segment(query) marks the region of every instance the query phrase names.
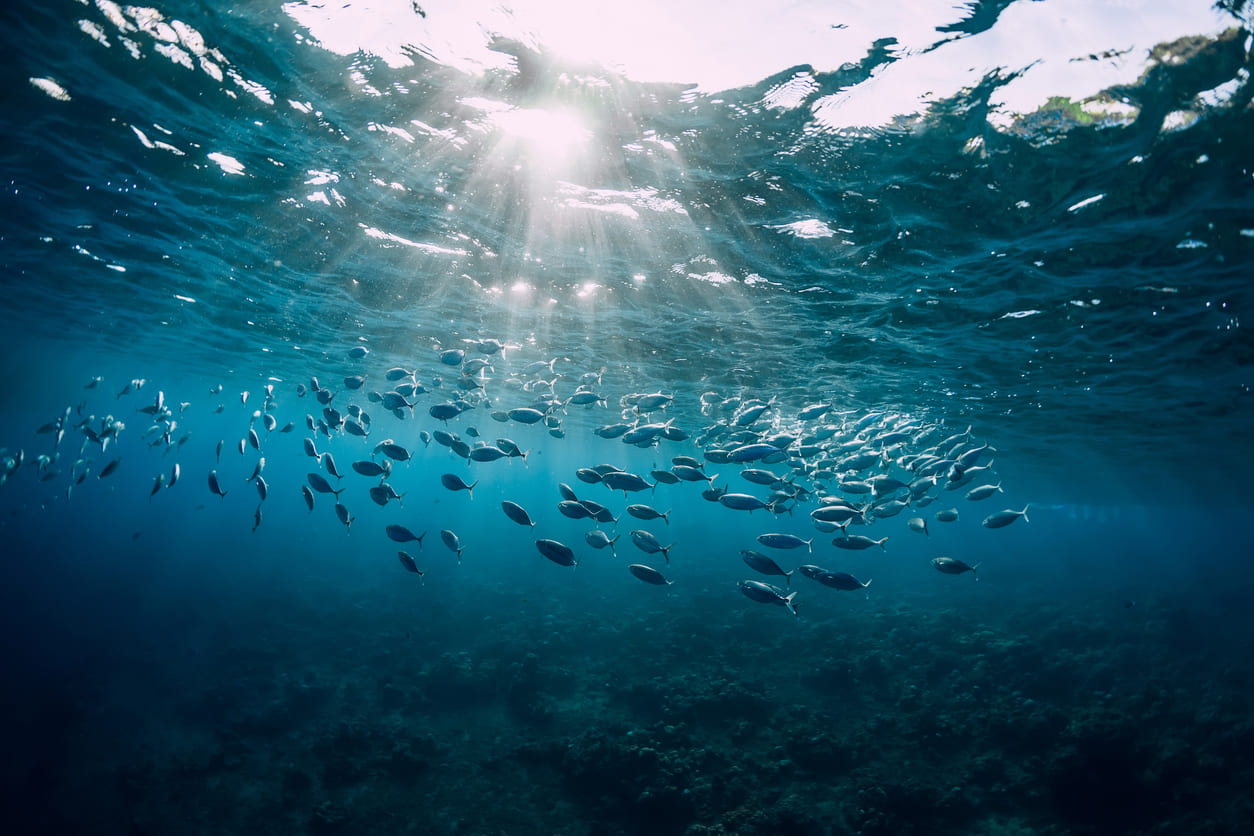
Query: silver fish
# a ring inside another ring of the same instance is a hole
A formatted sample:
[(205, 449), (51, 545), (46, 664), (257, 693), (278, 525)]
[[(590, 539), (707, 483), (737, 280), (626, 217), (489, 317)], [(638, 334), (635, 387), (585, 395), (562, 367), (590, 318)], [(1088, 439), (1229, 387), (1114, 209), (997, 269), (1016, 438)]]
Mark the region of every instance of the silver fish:
[(450, 473), (446, 473), (441, 475), (441, 484), (447, 489), (451, 491), (459, 491), (463, 490), (467, 491), (471, 499), (473, 499), (473, 488), (478, 484), (478, 480), (468, 484), (455, 474)]
[(642, 520), (662, 519), (665, 524), (669, 525), (669, 512), (659, 512), (650, 506), (645, 504), (633, 504), (626, 507), (626, 511), (632, 516)]
[(451, 530), (445, 529), (440, 532), (441, 538), (446, 547), (456, 554), (458, 562), (460, 562), (463, 549), (462, 548), (458, 536)]
[(653, 585), (662, 586), (674, 583), (667, 579), (658, 570), (643, 564), (630, 564), (628, 568), (632, 575), (644, 582)]
[(752, 550), (741, 550), (742, 560), (751, 568), (763, 574), (782, 576), (786, 578), (786, 585), (790, 585), (791, 574), (795, 571), (784, 571), (772, 558)]
[(612, 553), (616, 554), (614, 545), (621, 535), (610, 538), (607, 533), (599, 529), (595, 529), (585, 534), (585, 541), (594, 548), (601, 549), (608, 547), (611, 549)]
[(650, 532), (638, 529), (630, 531), (630, 536), (634, 544), (647, 554), (661, 553), (669, 565), (669, 551), (675, 544), (663, 547), (657, 539)]
[(753, 580), (741, 580), (739, 584), (739, 588), (745, 596), (756, 602), (786, 606), (796, 617), (798, 614), (793, 600), (798, 593), (794, 591), (788, 594), (773, 585)]
[(937, 557), (932, 560), (933, 566), (940, 572), (948, 574), (960, 574), (968, 572), (975, 574), (980, 564), (970, 565), (960, 560), (949, 557)]
[(534, 528), (535, 524), (530, 517), (526, 510), (521, 505), (505, 499), (501, 504), (502, 509), (507, 516), (517, 524)]
[(787, 549), (797, 548), (803, 545), (812, 553), (812, 546), (813, 538), (806, 540), (791, 534), (785, 533), (765, 533), (757, 537), (757, 540), (764, 545), (772, 548)]
[(1012, 509), (1006, 509), (989, 515), (982, 521), (982, 525), (987, 528), (992, 529), (1000, 528), (1008, 525), (1021, 517), (1028, 523), (1027, 512), (1029, 506), (1026, 505), (1022, 511), (1015, 511)]
[(563, 566), (576, 566), (578, 562), (570, 548), (556, 540), (548, 539), (537, 539), (535, 542), (538, 550), (543, 556), (556, 563)]
[(422, 546), (422, 540), (426, 535), (426, 531), (421, 535), (414, 535), (407, 527), (399, 525), (390, 525), (386, 527), (386, 533), (389, 538), (396, 542), (407, 542), (414, 541), (418, 542), (420, 547)]

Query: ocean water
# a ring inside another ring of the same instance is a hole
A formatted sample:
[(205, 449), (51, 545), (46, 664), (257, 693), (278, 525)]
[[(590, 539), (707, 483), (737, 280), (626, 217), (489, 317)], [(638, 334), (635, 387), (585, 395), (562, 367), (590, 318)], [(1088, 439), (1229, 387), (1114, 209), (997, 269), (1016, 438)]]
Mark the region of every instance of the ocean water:
[[(575, 3), (117, 3), (55, 0), (0, 12), (4, 54), (0, 455), (3, 818), (6, 833), (576, 834), (1249, 833), (1254, 821), (1251, 519), (1254, 198), (1249, 13), (1244, 4), (1025, 2), (942, 4), (644, 4), (594, 11)], [(845, 532), (819, 529), (811, 513), (845, 499), (855, 510)], [(786, 578), (747, 566), (745, 550), (774, 559)], [(612, 520), (573, 519), (586, 500), (605, 505)], [(567, 545), (575, 566), (545, 556), (540, 539)], [(724, 494), (747, 494), (767, 507), (730, 508)], [(652, 567), (669, 583), (644, 583), (629, 565)], [(388, 468), (384, 478), (354, 472), (354, 461)], [(510, 518), (501, 503), (521, 505), (534, 526)], [(749, 481), (746, 468), (774, 472), (776, 484)], [(979, 571), (938, 572), (941, 556)]]

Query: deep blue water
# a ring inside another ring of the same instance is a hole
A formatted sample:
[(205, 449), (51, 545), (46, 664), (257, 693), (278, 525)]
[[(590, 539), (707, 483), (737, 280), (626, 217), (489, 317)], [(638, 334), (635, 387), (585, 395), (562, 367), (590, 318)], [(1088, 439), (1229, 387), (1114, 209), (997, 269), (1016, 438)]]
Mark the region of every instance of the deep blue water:
[[(1249, 553), (1254, 202), (1248, 11), (1201, 5), (1129, 9), (1024, 0), (895, 13), (794, 4), (785, 12), (642, 9), (592, 22), (576, 8), (389, 4), (171, 3), (149, 9), (63, 0), (0, 14), (4, 51), (0, 467), (5, 830), (48, 833), (1243, 833), (1253, 824)], [(741, 468), (769, 467), (784, 480), (775, 510), (732, 511), (695, 481), (618, 494), (576, 473), (602, 463), (655, 480), (679, 455), (698, 458), (716, 489), (770, 498)], [(921, 488), (898, 514), (866, 508), (848, 534), (888, 540), (864, 550), (839, 549), (810, 519), (826, 496), (865, 506), (877, 498), (848, 483), (885, 475)], [(864, 592), (830, 589), (797, 572), (783, 585), (798, 612), (748, 599), (738, 581), (778, 582), (745, 566), (744, 548), (872, 581)], [(611, 508), (613, 550), (584, 542), (594, 523), (561, 514), (559, 484)], [(384, 438), (411, 453), (385, 479), (404, 499), (377, 506), (352, 461), (385, 462)], [(473, 446), (515, 441), (527, 457), (475, 463), (423, 435), (440, 429)], [(668, 422), (674, 436), (635, 446), (593, 432), (600, 426)], [(720, 461), (731, 449), (766, 438), (781, 450), (770, 464)], [(343, 418), (364, 409), (366, 439), (345, 431), (315, 397), (315, 379)], [(352, 524), (344, 526), (328, 493), (302, 499), (309, 472), (329, 478)], [(538, 537), (570, 545), (579, 565), (563, 567), (540, 556)], [(405, 381), (422, 389), (395, 413), (378, 401)], [(814, 540), (793, 551), (760, 545), (767, 531)], [(626, 569), (648, 563), (674, 583), (647, 586)], [(631, 530), (652, 531), (670, 558), (634, 546)], [(979, 566), (975, 575), (936, 572), (939, 555)], [(987, 514), (1027, 508), (1027, 518), (990, 530)], [(421, 546), (388, 539), (389, 524), (425, 533)], [(340, 468), (342, 480), (302, 450), (307, 437)], [(506, 499), (526, 507), (534, 530), (502, 513)], [(538, 406), (546, 420), (527, 425), (503, 413)], [(632, 518), (628, 503), (649, 503), (667, 519)], [(442, 487), (446, 472), (476, 483), (472, 494)], [(962, 453), (989, 469), (963, 485)], [(946, 460), (932, 485), (915, 481), (930, 460)], [(464, 410), (446, 423), (428, 410), (451, 402)], [(989, 499), (963, 498), (979, 483), (1002, 487)], [(877, 454), (859, 469), (838, 464), (857, 451)], [(634, 398), (655, 392), (670, 400), (642, 411)], [(264, 456), (265, 499), (249, 477)], [(461, 560), (439, 537), (456, 531)], [(604, 401), (562, 405), (582, 391)], [(425, 575), (401, 567), (403, 548)]]

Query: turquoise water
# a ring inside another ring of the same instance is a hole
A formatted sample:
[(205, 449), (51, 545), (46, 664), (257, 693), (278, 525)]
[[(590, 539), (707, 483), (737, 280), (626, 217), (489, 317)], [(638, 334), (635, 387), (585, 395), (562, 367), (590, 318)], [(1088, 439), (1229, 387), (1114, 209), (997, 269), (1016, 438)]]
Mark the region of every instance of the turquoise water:
[[(0, 530), (6, 670), (4, 792), (13, 833), (1242, 833), (1250, 825), (1249, 574), (1243, 535), (1250, 516), (1250, 254), (1254, 244), (1248, 14), (1244, 9), (1009, 2), (901, 10), (638, 8), (593, 17), (576, 5), (242, 3), (226, 11), (190, 2), (145, 8), (63, 1), (5, 13), (4, 163)], [(740, 559), (744, 549), (872, 582), (861, 592), (756, 572)], [(846, 534), (886, 542), (855, 550), (815, 527), (811, 512), (842, 497), (859, 509)], [(614, 492), (582, 470), (604, 464), (646, 478), (646, 490)], [(741, 594), (744, 580), (779, 585), (795, 611)], [(561, 484), (617, 520), (570, 519)], [(661, 424), (638, 446), (596, 430)], [(674, 481), (678, 456), (695, 458), (710, 481)], [(544, 559), (537, 539), (569, 545), (577, 567)], [(769, 440), (768, 460), (727, 461), (733, 449)], [(635, 562), (660, 570), (670, 585), (647, 585), (627, 570)], [(751, 512), (725, 506), (724, 490), (772, 504)], [(813, 541), (794, 550), (760, 543), (767, 532)], [(973, 575), (937, 572), (942, 555), (979, 567)], [(301, 496), (312, 472), (343, 493)], [(353, 472), (352, 462), (390, 463), (386, 480)], [(1027, 512), (1001, 528), (981, 524), (1001, 509)], [(631, 531), (650, 531), (666, 555), (633, 544)], [(774, 471), (774, 486), (742, 478), (745, 467)], [(535, 528), (508, 518), (503, 501), (523, 506)], [(396, 524), (423, 536), (421, 544), (388, 537)], [(444, 473), (476, 484), (472, 492), (446, 489)], [(616, 542), (600, 550), (584, 539), (595, 528)], [(368, 491), (387, 485), (402, 497), (380, 504)], [(648, 504), (665, 518), (631, 516), (629, 504)], [(456, 433), (462, 454), (429, 435)]]

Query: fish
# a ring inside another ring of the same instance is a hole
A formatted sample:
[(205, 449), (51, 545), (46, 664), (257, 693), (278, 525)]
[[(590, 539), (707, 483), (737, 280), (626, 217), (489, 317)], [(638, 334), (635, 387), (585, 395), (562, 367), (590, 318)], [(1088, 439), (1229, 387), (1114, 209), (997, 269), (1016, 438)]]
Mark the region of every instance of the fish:
[(796, 571), (811, 579), (816, 579), (819, 575), (829, 572), (825, 568), (811, 564), (806, 564), (798, 567)]
[(367, 356), (369, 351), (366, 347), (358, 345), (350, 348), (347, 354), (350, 359), (361, 359)]
[(404, 447), (388, 440), (383, 442), (376, 446), (376, 452), (382, 452), (382, 454), (395, 461), (409, 461), (411, 457), (410, 452)]
[(255, 430), (256, 429), (249, 428), (247, 439), (250, 446), (259, 451), (260, 449), (260, 444), (259, 437)]
[(265, 501), (268, 495), (268, 486), (263, 477), (257, 476), (255, 479), (255, 485), (261, 501)]
[(954, 558), (942, 556), (935, 558), (931, 561), (933, 565), (938, 571), (948, 574), (960, 574), (968, 572), (975, 574), (980, 564), (970, 565), (960, 560)]
[(395, 499), (403, 505), (403, 494), (399, 494), (388, 483), (383, 484), (371, 487), (368, 491), (369, 496), (371, 500), (381, 507), (385, 507), (390, 500)]
[(628, 492), (636, 492), (657, 487), (655, 483), (650, 483), (639, 475), (622, 471), (614, 471), (603, 475), (601, 482), (611, 490), (622, 490), (625, 497)]
[(798, 548), (804, 544), (807, 548), (812, 553), (813, 538), (806, 540), (794, 535), (786, 533), (765, 533), (757, 537), (758, 542), (772, 548), (787, 549)]
[(340, 522), (345, 526), (347, 530), (351, 531), (351, 525), (354, 520), (350, 515), (348, 508), (341, 503), (337, 502), (335, 506), (336, 515)]
[(96, 478), (102, 479), (110, 475), (116, 471), (120, 465), (121, 461), (121, 457), (111, 459), (98, 473)]
[(984, 499), (991, 496), (995, 493), (1002, 492), (1001, 483), (994, 485), (983, 485), (970, 489), (965, 495), (965, 499), (972, 501), (976, 501)]
[(817, 522), (843, 523), (853, 519), (864, 520), (864, 511), (848, 504), (827, 504), (810, 511), (811, 518)]
[(156, 477), (152, 488), (150, 492), (150, 499), (163, 487), (165, 480), (165, 473), (160, 473)]
[(222, 451), (224, 444), (224, 440), (219, 440), (216, 446), (215, 455), (215, 460), (220, 462), (221, 451)]
[(322, 453), (321, 462), (330, 474), (338, 479), (342, 479), (342, 475), (338, 470), (331, 452)]
[(510, 419), (523, 424), (535, 424), (545, 418), (545, 413), (537, 409), (526, 407), (521, 407), (508, 410), (507, 414)]
[(316, 492), (333, 494), (338, 498), (339, 494), (343, 492), (344, 489), (337, 490), (332, 488), (330, 484), (319, 473), (307, 473), (307, 480), (309, 484)]
[(245, 482), (250, 482), (259, 477), (264, 469), (266, 460), (261, 456), (255, 466), (254, 470), (250, 476), (246, 478)]
[(665, 409), (673, 400), (673, 396), (660, 392), (635, 396), (633, 405), (638, 412), (648, 412), (658, 409)]
[(633, 426), (626, 423), (617, 423), (615, 424), (605, 425), (594, 429), (593, 432), (600, 437), (609, 440), (618, 438), (628, 432)]
[(913, 531), (925, 534), (925, 536), (930, 536), (927, 527), (927, 522), (924, 518), (914, 517), (907, 520), (907, 527)]
[(739, 581), (739, 588), (745, 596), (756, 602), (774, 604), (786, 606), (795, 616), (799, 616), (794, 601), (797, 591), (786, 594), (775, 586), (758, 581), (748, 579)]
[(758, 498), (748, 494), (740, 493), (723, 493), (718, 500), (724, 506), (734, 510), (745, 510), (750, 512), (760, 509), (768, 507), (767, 503)]
[(397, 551), (399, 561), (404, 568), (410, 572), (417, 574), (421, 579), (426, 573), (417, 567), (415, 560), (406, 551)]
[(172, 488), (180, 478), (181, 472), (180, 464), (176, 462), (173, 465), (171, 475), (166, 488)]
[(405, 526), (392, 524), (386, 527), (385, 531), (390, 540), (397, 542), (407, 542), (414, 541), (418, 542), (420, 547), (422, 546), (422, 541), (427, 532), (425, 532), (421, 535), (415, 535)]
[(728, 454), (728, 461), (735, 463), (742, 463), (759, 460), (778, 452), (778, 448), (773, 445), (765, 443), (755, 443), (732, 449)]
[(629, 571), (637, 578), (646, 583), (659, 586), (671, 585), (674, 582), (667, 579), (657, 570), (644, 564), (635, 563), (628, 566)]
[(997, 529), (1008, 525), (1022, 516), (1025, 522), (1029, 522), (1027, 515), (1028, 505), (1026, 505), (1022, 511), (1015, 511), (1012, 509), (1007, 509), (988, 515), (982, 522), (983, 526), (990, 529)]
[(592, 514), (582, 502), (577, 500), (564, 500), (558, 504), (558, 510), (562, 515), (575, 520), (590, 518)]
[(839, 590), (850, 591), (867, 588), (871, 583), (871, 579), (864, 583), (848, 573), (840, 572), (824, 572), (813, 578), (825, 586)]
[(314, 507), (314, 495), (311, 489), (306, 485), (302, 485), (301, 488), (302, 494), (310, 512), (312, 512)]
[(471, 499), (473, 499), (473, 488), (478, 484), (478, 480), (468, 484), (460, 477), (455, 474), (449, 473), (441, 474), (441, 484), (447, 489), (454, 492), (463, 490), (467, 491)]
[(352, 469), (359, 474), (366, 477), (387, 476), (390, 472), (390, 463), (386, 462), (387, 466), (381, 465), (373, 461), (367, 460), (354, 461), (351, 465)]
[(790, 578), (794, 571), (785, 571), (772, 559), (767, 556), (752, 550), (741, 550), (742, 560), (751, 568), (763, 574), (782, 576), (786, 578), (786, 585), (790, 585)]
[(883, 550), (885, 550), (885, 543), (889, 538), (886, 536), (878, 540), (873, 539), (862, 535), (846, 535), (846, 536), (834, 538), (831, 543), (840, 548), (848, 550), (862, 550), (877, 545)]
[(613, 515), (609, 508), (592, 500), (582, 500), (581, 502), (589, 514), (592, 519), (599, 523), (603, 523), (612, 524), (618, 521)]
[(698, 467), (687, 464), (674, 464), (671, 469), (671, 473), (682, 481), (693, 482), (705, 482), (712, 486), (714, 480), (718, 474), (708, 475)]
[(565, 401), (565, 406), (574, 405), (580, 405), (591, 406), (599, 403), (603, 407), (607, 405), (607, 401), (604, 396), (594, 392), (585, 390), (576, 392)]
[(663, 435), (671, 426), (673, 418), (663, 423), (653, 423), (635, 426), (621, 436), (624, 443), (643, 446), (651, 446), (651, 442), (659, 436)]
[(746, 480), (758, 485), (767, 486), (771, 486), (784, 481), (779, 475), (772, 471), (763, 469), (751, 468), (746, 468), (740, 472), (740, 476)]
[(440, 532), (441, 539), (448, 549), (456, 553), (458, 562), (460, 563), (463, 550), (458, 537), (455, 532), (449, 529), (445, 529)]
[(399, 367), (395, 367), (385, 371), (385, 378), (390, 382), (395, 382), (403, 379), (407, 377), (412, 377), (413, 373), (405, 369)]
[(216, 470), (211, 470), (208, 475), (208, 485), (211, 492), (224, 498), (227, 493), (226, 491), (222, 490), (217, 476)]
[(641, 550), (648, 554), (661, 553), (668, 565), (669, 563), (669, 550), (674, 547), (675, 543), (665, 547), (661, 546), (660, 542), (651, 533), (647, 531), (637, 529), (630, 532), (630, 537), (633, 543)]
[(560, 565), (573, 567), (578, 565), (578, 561), (574, 556), (573, 550), (561, 542), (551, 539), (537, 539), (535, 543), (538, 550), (544, 557)]
[(955, 508), (947, 508), (935, 512), (934, 515), (935, 519), (942, 522), (952, 522), (957, 521), (959, 517), (959, 511)]
[(587, 484), (596, 484), (601, 482), (603, 478), (603, 474), (595, 469), (586, 467), (577, 469), (575, 475), (581, 481)]
[(820, 403), (816, 403), (807, 406), (800, 410), (797, 416), (799, 420), (805, 421), (812, 420), (822, 417), (831, 409), (831, 405)]
[(535, 523), (530, 517), (526, 510), (519, 504), (505, 499), (501, 504), (502, 509), (508, 518), (520, 525), (534, 528)]
[(558, 483), (558, 491), (564, 500), (573, 501), (578, 501), (578, 498), (572, 488), (567, 483)]
[(633, 504), (627, 506), (626, 511), (632, 516), (638, 519), (645, 520), (662, 519), (665, 524), (669, 525), (669, 512), (659, 512), (650, 506), (643, 504)]
[(476, 447), (471, 450), (469, 456), (470, 460), (477, 462), (489, 462), (508, 457), (508, 454), (496, 447), (489, 445)]
[(675, 474), (668, 470), (658, 469), (654, 469), (649, 473), (657, 483), (666, 484), (678, 484), (681, 480)]
[(251, 531), (254, 533), (260, 525), (262, 521), (262, 516), (261, 505), (259, 504), (255, 510), (254, 519), (254, 524)]
[(612, 553), (616, 555), (614, 545), (621, 536), (621, 535), (610, 538), (607, 533), (599, 529), (595, 529), (585, 534), (585, 541), (592, 547), (598, 549), (609, 547)]

